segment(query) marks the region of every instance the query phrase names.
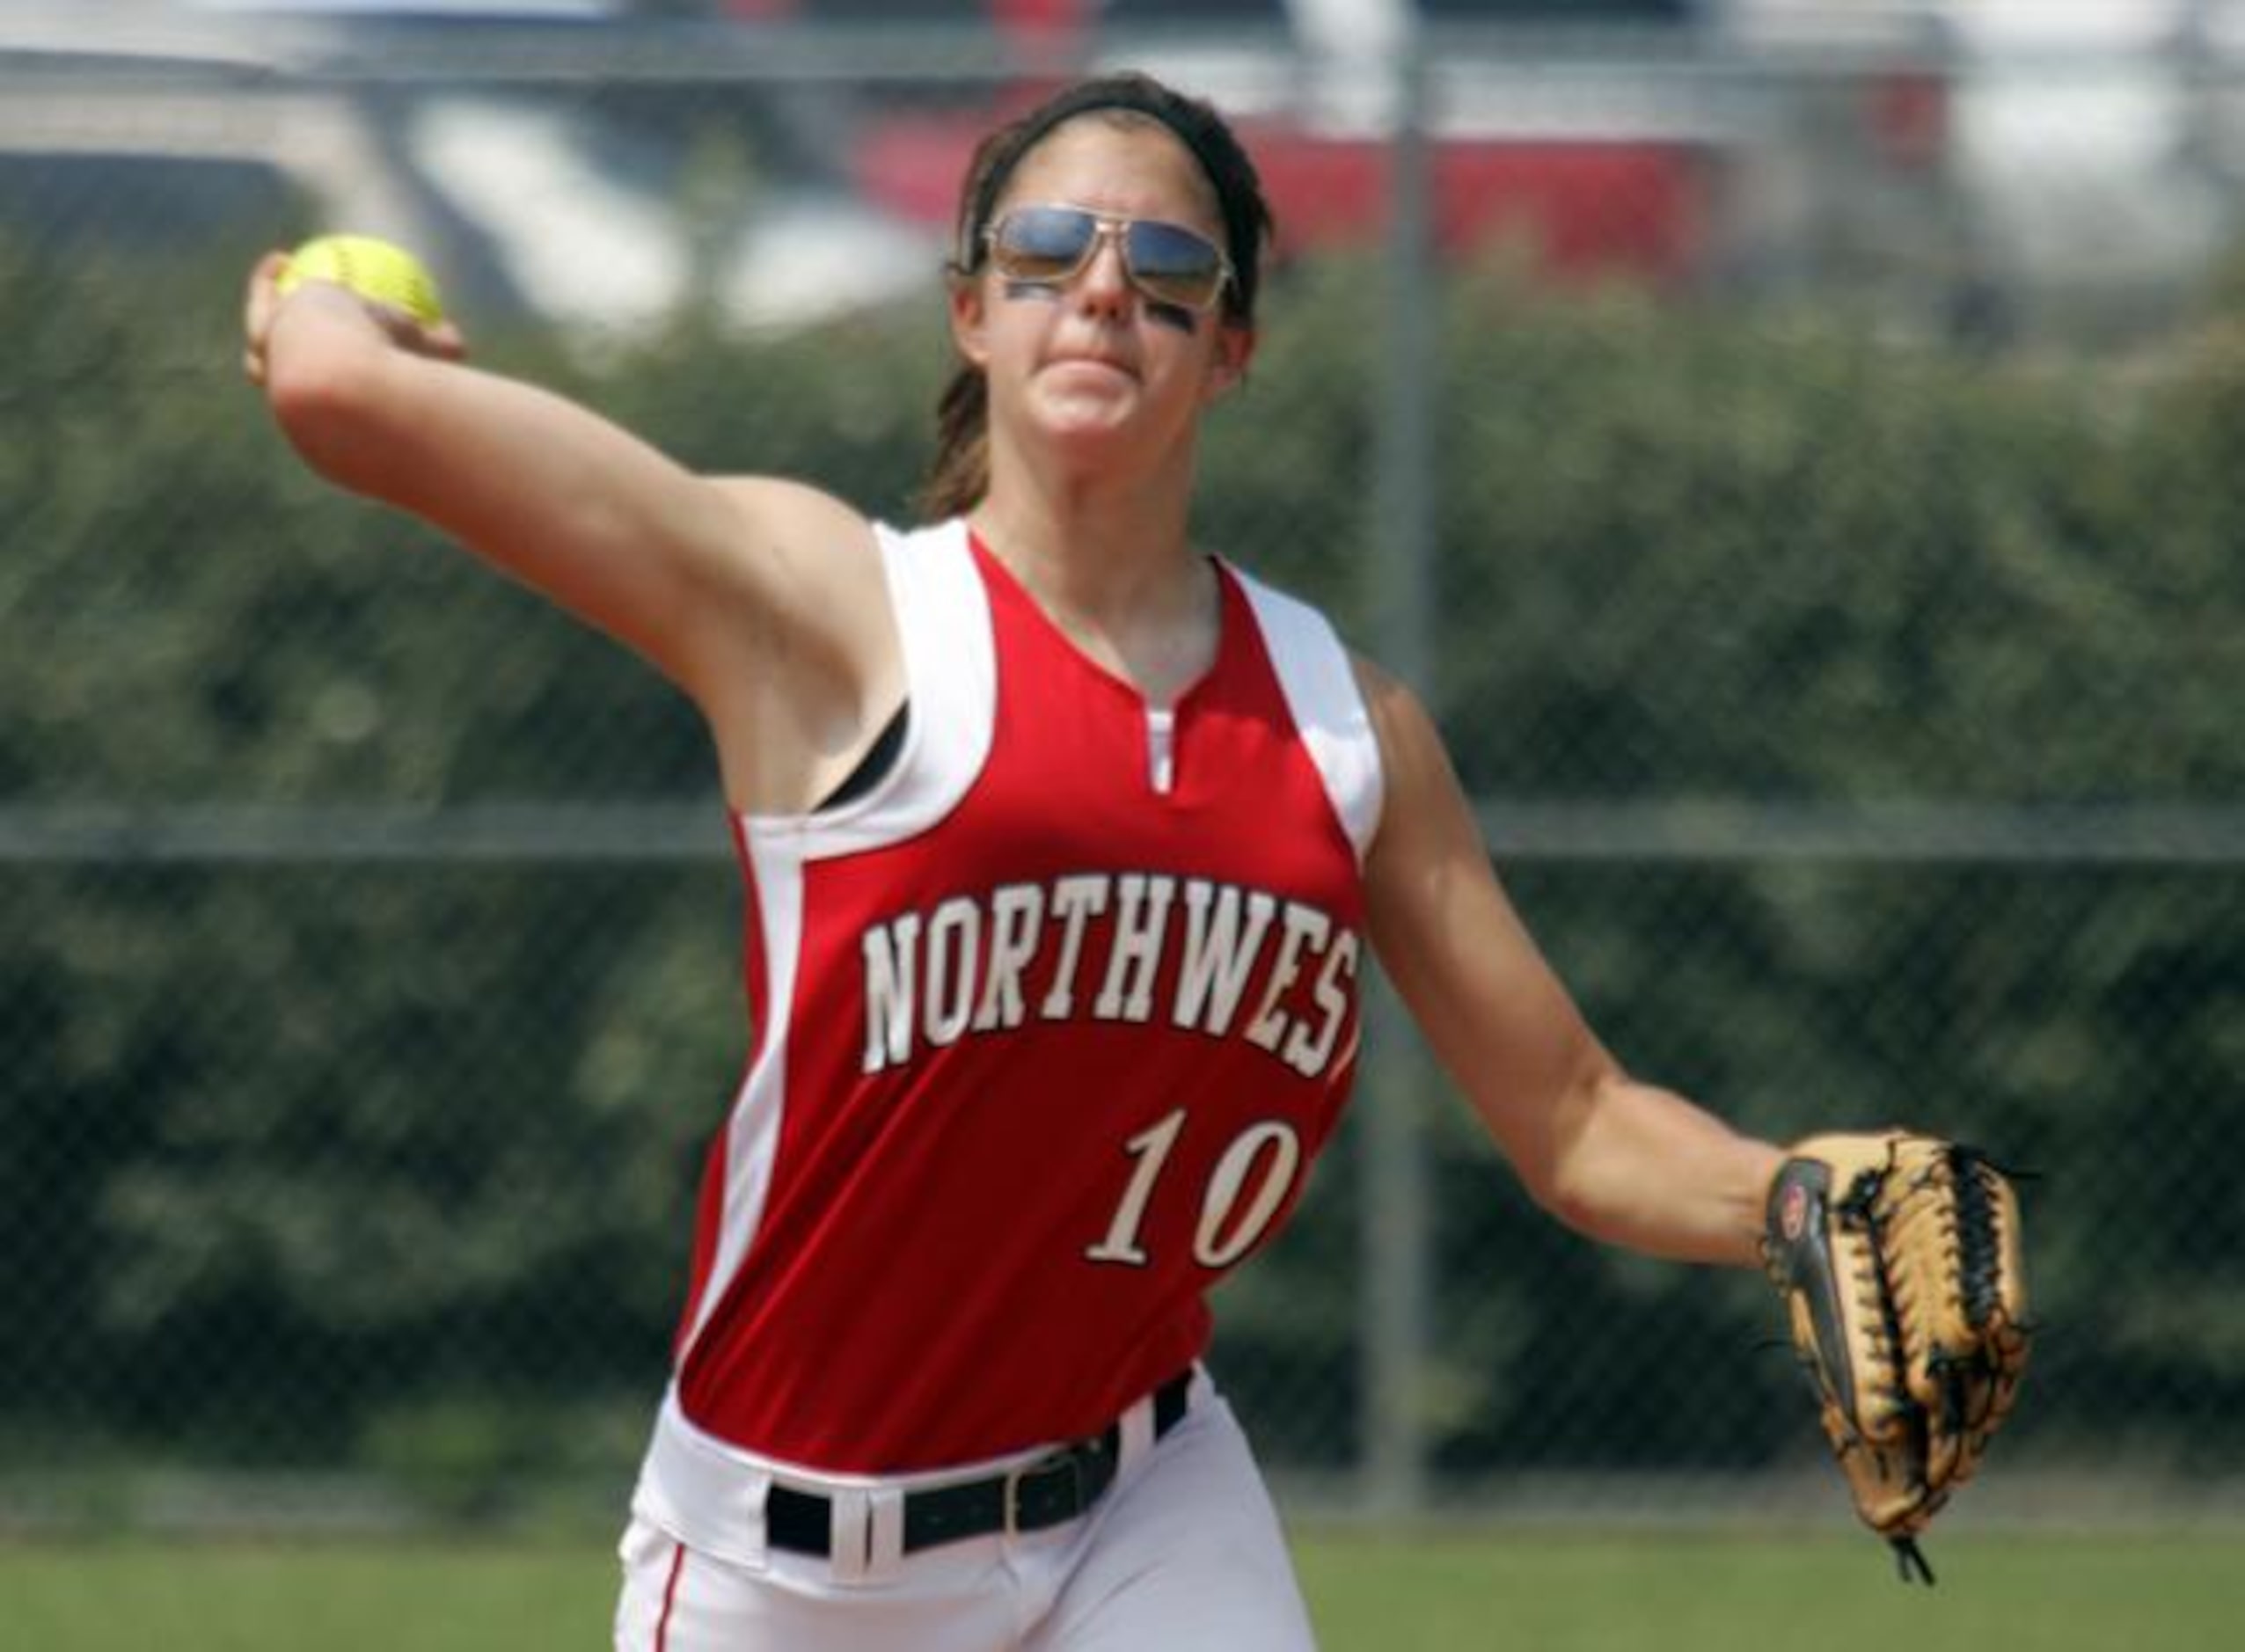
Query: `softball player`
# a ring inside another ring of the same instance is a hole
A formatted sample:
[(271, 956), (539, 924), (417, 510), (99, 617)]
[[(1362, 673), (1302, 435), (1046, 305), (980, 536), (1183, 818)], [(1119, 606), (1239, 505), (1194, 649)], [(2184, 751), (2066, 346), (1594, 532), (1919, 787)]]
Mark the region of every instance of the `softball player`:
[(675, 1363), (633, 1500), (614, 1640), (625, 1652), (1279, 1652), (1313, 1643), (1280, 1528), (1241, 1433), (1203, 1366), (1210, 1287), (1280, 1229), (1335, 1123), (1356, 1065), (1359, 983), (1374, 945), (1433, 1044), (1539, 1200), (1589, 1233), (1671, 1256), (1751, 1264), (1775, 1155), (1674, 1095), (1632, 1081), (1594, 1040), (1511, 913), (1428, 717), (1408, 691), (1344, 649), (1324, 618), (1188, 541), (1198, 422), (1247, 371), (1268, 216), (1250, 161), (1212, 109), (1132, 75), (1077, 84), (984, 142), (964, 186), (948, 311), (958, 351), (924, 528), (879, 527), (820, 492), (771, 478), (699, 479), (577, 406), (450, 362), (458, 342), (311, 281), (278, 298), (268, 259), (249, 293), (249, 358), (286, 435), (333, 481), (413, 511), (648, 657), (696, 701), (713, 732), (749, 894), (752, 1061), (709, 1154)]

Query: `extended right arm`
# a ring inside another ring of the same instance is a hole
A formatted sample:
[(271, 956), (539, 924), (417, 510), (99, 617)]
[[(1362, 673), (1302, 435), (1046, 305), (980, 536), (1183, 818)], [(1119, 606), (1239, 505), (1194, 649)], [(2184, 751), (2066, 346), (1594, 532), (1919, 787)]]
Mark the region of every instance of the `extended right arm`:
[(333, 285), (308, 281), (283, 299), (272, 289), (280, 259), (267, 259), (252, 278), (247, 312), (250, 362), (282, 431), (310, 467), (336, 485), (422, 517), (493, 565), (645, 655), (697, 701), (716, 736), (728, 796), (737, 807), (771, 810), (802, 807), (845, 766), (902, 693), (894, 640), (871, 528), (857, 512), (815, 490), (770, 478), (719, 483), (688, 471), (622, 428), (549, 391), (463, 365), (450, 331), (418, 328)]

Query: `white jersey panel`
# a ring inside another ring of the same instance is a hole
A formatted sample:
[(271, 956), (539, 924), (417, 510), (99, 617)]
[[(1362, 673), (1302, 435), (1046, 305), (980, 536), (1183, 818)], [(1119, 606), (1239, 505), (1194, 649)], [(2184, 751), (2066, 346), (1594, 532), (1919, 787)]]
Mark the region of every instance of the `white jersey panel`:
[(955, 808), (983, 769), (994, 735), (997, 689), (995, 647), (986, 593), (973, 559), (964, 521), (957, 519), (908, 534), (878, 523), (875, 530), (887, 577), (891, 610), (903, 655), (908, 723), (896, 764), (859, 797), (805, 815), (745, 815), (742, 823), (753, 842), (788, 843), (806, 860), (883, 847), (931, 829)]
[(756, 1030), (757, 1049), (725, 1127), (723, 1201), (715, 1247), (690, 1331), (676, 1352), (680, 1364), (729, 1288), (757, 1230), (771, 1181), (784, 1113), (787, 1047), (800, 951), (803, 882), (801, 861), (786, 840), (759, 842), (753, 834), (744, 836), (745, 873), (753, 881), (759, 919), (756, 932), (762, 949), (766, 986), (764, 1025)]
[(1232, 568), (1252, 605), (1269, 656), (1298, 728), (1361, 864), (1378, 828), (1383, 806), (1384, 785), (1377, 737), (1347, 650), (1327, 619), (1313, 607)]

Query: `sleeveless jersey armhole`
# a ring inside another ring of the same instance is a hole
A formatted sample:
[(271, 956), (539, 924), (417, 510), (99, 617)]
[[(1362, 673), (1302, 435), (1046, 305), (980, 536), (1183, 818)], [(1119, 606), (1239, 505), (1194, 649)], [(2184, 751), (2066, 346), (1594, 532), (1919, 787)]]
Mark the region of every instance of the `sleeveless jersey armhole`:
[(847, 775), (814, 807), (814, 813), (826, 812), (844, 807), (873, 790), (892, 771), (902, 752), (910, 725), (910, 703), (909, 698), (892, 714), (873, 742)]
[(995, 705), (995, 657), (986, 596), (968, 547), (963, 522), (953, 520), (909, 532), (876, 523), (903, 657), (905, 694), (898, 710), (842, 783), (802, 814), (741, 816), (740, 826), (753, 844), (786, 845), (788, 856), (808, 860), (864, 852), (901, 841), (932, 826), (962, 798), (989, 755)]

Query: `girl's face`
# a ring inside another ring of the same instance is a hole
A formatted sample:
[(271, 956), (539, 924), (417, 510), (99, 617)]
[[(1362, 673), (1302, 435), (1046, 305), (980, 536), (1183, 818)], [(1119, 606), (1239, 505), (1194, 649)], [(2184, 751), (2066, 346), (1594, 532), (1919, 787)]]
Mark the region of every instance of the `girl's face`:
[[(1101, 238), (1085, 267), (1055, 285), (1010, 282), (985, 259), (976, 275), (954, 289), (951, 318), (959, 349), (989, 379), (994, 442), (1048, 441), (1084, 457), (1125, 463), (1127, 452), (1156, 455), (1189, 442), (1201, 410), (1242, 376), (1254, 347), (1253, 330), (1224, 318), (1221, 306), (1199, 313), (1146, 298), (1130, 282), (1118, 237)], [(1190, 227), (1222, 247), (1223, 224), (1211, 187), (1190, 151), (1168, 130), (1151, 122), (1122, 124), (1092, 113), (1058, 127), (1020, 160), (993, 213), (1028, 205), (1065, 205), (1119, 220), (1153, 219)]]

